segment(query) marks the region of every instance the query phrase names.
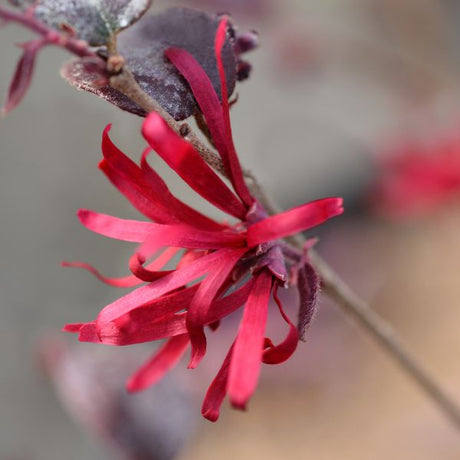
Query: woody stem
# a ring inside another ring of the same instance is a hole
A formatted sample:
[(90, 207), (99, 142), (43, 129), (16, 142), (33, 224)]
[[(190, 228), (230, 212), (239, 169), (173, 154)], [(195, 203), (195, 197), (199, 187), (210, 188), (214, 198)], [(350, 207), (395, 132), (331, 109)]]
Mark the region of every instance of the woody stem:
[(393, 327), (384, 319), (371, 309), (369, 305), (347, 285), (335, 271), (316, 252), (309, 250), (309, 256), (313, 266), (321, 278), (324, 292), (341, 307), (345, 314), (352, 316), (397, 363), (407, 372), (450, 419), (455, 426), (460, 429), (460, 407), (457, 403), (446, 391), (438, 380), (408, 349)]
[[(324, 292), (341, 307), (344, 313), (354, 318), (395, 361), (411, 376), (426, 393), (450, 419), (455, 426), (460, 429), (460, 407), (457, 403), (446, 391), (434, 375), (430, 373), (410, 351), (391, 325), (374, 311), (360, 296), (355, 293), (333, 269), (315, 251), (309, 250), (309, 256), (312, 264), (322, 280)], [(125, 67), (121, 73), (110, 80), (112, 86), (125, 94), (133, 100), (147, 112), (155, 111), (161, 115), (171, 128), (191, 143), (209, 165), (221, 173), (225, 175), (225, 171), (221, 160), (218, 155), (202, 142), (186, 123), (176, 121), (155, 101), (148, 96), (138, 85), (129, 69)], [(252, 173), (244, 171), (250, 190), (271, 215), (279, 212), (278, 207), (270, 198)], [(304, 244), (304, 239), (300, 236), (286, 238), (290, 244), (301, 250)]]

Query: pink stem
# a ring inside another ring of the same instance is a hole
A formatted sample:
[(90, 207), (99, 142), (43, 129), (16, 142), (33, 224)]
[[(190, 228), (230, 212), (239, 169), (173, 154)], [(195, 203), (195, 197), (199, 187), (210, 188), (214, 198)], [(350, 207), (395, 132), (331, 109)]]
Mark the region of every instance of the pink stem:
[(43, 37), (46, 44), (58, 46), (66, 49), (70, 52), (80, 57), (99, 57), (89, 47), (89, 46), (85, 41), (76, 39), (57, 32), (38, 20), (29, 13), (17, 13), (6, 8), (0, 6), (0, 17), (5, 23), (12, 22), (18, 23), (31, 30), (39, 34)]

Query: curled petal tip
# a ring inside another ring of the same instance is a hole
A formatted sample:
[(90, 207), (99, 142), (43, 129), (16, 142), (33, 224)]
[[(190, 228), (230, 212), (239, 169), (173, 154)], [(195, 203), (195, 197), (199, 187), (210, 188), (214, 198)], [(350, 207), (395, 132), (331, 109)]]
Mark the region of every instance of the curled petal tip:
[(189, 369), (195, 369), (198, 365), (201, 359), (200, 357), (196, 356), (192, 356), (192, 357), (187, 367)]
[(333, 197), (335, 198), (324, 199), (323, 202), (323, 208), (328, 218), (334, 217), (342, 214), (344, 211), (343, 202), (344, 204), (343, 198), (339, 197)]
[(100, 160), (98, 164), (98, 169), (104, 172), (106, 172), (108, 168), (108, 164), (106, 159), (104, 158)]
[(164, 120), (162, 119), (160, 115), (155, 112), (150, 112), (146, 118), (142, 126), (142, 134), (147, 138), (151, 136), (158, 136), (160, 133), (162, 128), (164, 128), (165, 124)]
[(219, 413), (216, 411), (209, 410), (207, 411), (202, 411), (202, 416), (209, 421), (214, 423), (215, 422), (217, 421), (219, 417)]
[(86, 209), (79, 209), (77, 212), (77, 216), (80, 222), (83, 224), (85, 223), (90, 213), (90, 211)]
[(231, 404), (233, 408), (243, 411), (246, 411), (247, 409), (247, 400), (241, 400), (233, 398), (232, 400), (231, 398)]
[(108, 136), (109, 133), (111, 129), (112, 125), (112, 123), (110, 123), (104, 128), (103, 132), (103, 136), (105, 137)]
[(336, 199), (336, 205), (341, 209), (342, 213), (344, 209), (343, 208), (344, 202), (343, 198), (339, 197), (337, 198)]
[(125, 388), (127, 392), (132, 394), (137, 393), (143, 390), (143, 389), (135, 379), (131, 379), (126, 382)]
[(81, 323), (78, 323), (74, 324), (65, 324), (61, 330), (63, 332), (75, 333), (79, 333), (82, 327), (82, 325)]

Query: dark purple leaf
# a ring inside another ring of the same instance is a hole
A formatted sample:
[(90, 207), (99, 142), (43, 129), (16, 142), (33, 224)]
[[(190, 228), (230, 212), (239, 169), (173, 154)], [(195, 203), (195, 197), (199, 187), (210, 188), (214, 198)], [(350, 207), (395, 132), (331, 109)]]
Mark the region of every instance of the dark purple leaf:
[[(175, 68), (164, 56), (164, 51), (170, 47), (177, 47), (185, 49), (193, 55), (202, 66), (212, 81), (216, 90), (220, 95), (220, 82), (214, 52), (214, 38), (220, 18), (194, 10), (182, 8), (172, 8), (160, 14), (143, 18), (139, 23), (119, 35), (118, 48), (142, 89), (154, 99), (177, 120), (182, 120), (192, 115), (198, 107), (188, 85)], [(108, 76), (100, 73), (104, 70), (89, 69), (86, 59), (69, 62), (62, 70), (62, 74), (70, 84), (100, 96), (124, 110), (143, 116), (145, 112), (129, 99), (108, 86), (101, 85), (101, 79)], [(237, 74), (237, 61), (229, 39), (223, 50), (224, 63), (230, 95), (234, 90)]]
[(306, 332), (312, 321), (317, 309), (318, 296), (320, 287), (320, 279), (319, 277), (311, 265), (307, 262), (299, 269), (298, 276), (298, 287), (300, 302), (298, 317), (298, 325), (299, 339), (305, 341)]
[(146, 116), (146, 112), (134, 102), (126, 96), (114, 89), (108, 86), (108, 75), (104, 67), (101, 67), (101, 61), (96, 61), (91, 58), (81, 58), (72, 60), (64, 65), (61, 70), (61, 75), (72, 85), (78, 88), (92, 93), (108, 101), (121, 109), (135, 114), (144, 117)]
[(23, 54), (17, 65), (16, 69), (11, 81), (7, 96), (7, 100), (2, 110), (4, 115), (14, 109), (20, 102), (29, 88), (33, 74), (37, 55), (40, 50), (46, 43), (41, 39), (37, 39), (21, 45), (24, 50)]
[[(171, 8), (163, 13), (143, 18), (140, 22), (119, 36), (119, 50), (126, 60), (140, 86), (177, 120), (185, 119), (194, 113), (197, 105), (187, 84), (171, 63), (164, 58), (164, 51), (171, 46), (185, 49), (200, 63), (210, 78), (218, 94), (220, 94), (220, 81), (214, 53), (214, 43), (216, 31), (219, 23), (219, 18), (196, 10), (183, 8)], [(226, 72), (229, 95), (233, 92), (236, 80), (236, 59), (229, 39), (223, 50), (223, 60)]]
[[(75, 32), (78, 38), (87, 41), (91, 46), (105, 45), (111, 37), (119, 31), (128, 27), (141, 17), (151, 5), (152, 0), (36, 0), (35, 16), (50, 26), (59, 30), (64, 25), (70, 26)], [(35, 2), (28, 0), (13, 0), (12, 3), (21, 7), (29, 6)]]

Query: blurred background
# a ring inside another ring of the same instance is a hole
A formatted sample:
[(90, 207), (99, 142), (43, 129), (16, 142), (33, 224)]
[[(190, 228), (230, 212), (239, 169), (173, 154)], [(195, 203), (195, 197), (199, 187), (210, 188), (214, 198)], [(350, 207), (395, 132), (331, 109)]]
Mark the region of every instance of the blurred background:
[[(102, 128), (113, 122), (113, 140), (136, 160), (145, 145), (139, 133), (141, 119), (123, 113), (94, 96), (76, 91), (59, 77), (59, 67), (69, 57), (60, 50), (48, 49), (40, 56), (34, 84), (20, 107), (0, 122), (0, 211), (1, 215), (0, 304), (0, 460), (63, 460), (125, 458), (105, 440), (111, 435), (145, 447), (128, 458), (197, 460), (214, 459), (405, 459), (460, 459), (460, 436), (418, 388), (364, 333), (324, 297), (306, 344), (301, 344), (292, 360), (278, 367), (264, 367), (260, 385), (245, 414), (225, 408), (216, 425), (200, 419), (200, 402), (226, 351), (216, 342), (209, 359), (196, 371), (176, 370), (166, 382), (136, 397), (123, 395), (124, 379), (153, 351), (150, 345), (117, 350), (83, 344), (59, 332), (63, 324), (93, 319), (101, 308), (122, 293), (102, 284), (82, 271), (60, 268), (61, 260), (86, 260), (110, 275), (123, 275), (131, 247), (92, 235), (78, 224), (75, 213), (81, 207), (129, 218), (139, 217), (97, 169)], [(454, 0), (206, 0), (174, 1), (156, 0), (152, 12), (178, 5), (201, 7), (213, 12), (230, 11), (241, 30), (256, 29), (262, 46), (247, 57), (254, 66), (251, 78), (237, 87), (239, 100), (232, 111), (235, 140), (243, 164), (253, 170), (282, 208), (325, 196), (344, 195), (347, 213), (321, 229), (318, 250), (379, 313), (390, 321), (446, 388), (460, 401), (460, 282), (460, 144), (459, 83), (460, 4)], [(13, 25), (0, 28), (0, 94), (5, 95), (20, 51), (13, 44), (30, 39), (30, 33)], [(293, 314), (295, 298), (284, 292)]]

